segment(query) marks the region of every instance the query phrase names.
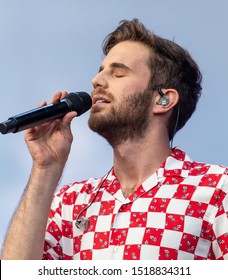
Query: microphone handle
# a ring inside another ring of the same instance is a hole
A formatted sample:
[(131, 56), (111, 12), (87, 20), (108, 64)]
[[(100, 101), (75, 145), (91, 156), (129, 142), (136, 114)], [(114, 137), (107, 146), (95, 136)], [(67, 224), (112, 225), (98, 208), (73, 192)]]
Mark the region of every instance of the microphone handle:
[(43, 107), (34, 109), (18, 115), (11, 117), (6, 121), (2, 123), (0, 123), (0, 131), (3, 135), (4, 134), (12, 132), (15, 133), (44, 123), (55, 119), (63, 117), (68, 112), (72, 111), (72, 109), (66, 101), (61, 101), (59, 102), (60, 103), (47, 105)]

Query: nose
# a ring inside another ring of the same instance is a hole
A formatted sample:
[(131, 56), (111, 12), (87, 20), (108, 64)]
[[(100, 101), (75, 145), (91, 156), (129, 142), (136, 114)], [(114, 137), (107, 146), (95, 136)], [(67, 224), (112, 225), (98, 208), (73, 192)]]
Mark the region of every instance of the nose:
[(101, 71), (102, 72), (98, 72), (97, 75), (96, 74), (92, 80), (92, 84), (94, 88), (100, 87), (105, 88), (107, 88), (108, 84), (107, 78), (106, 78), (104, 73)]

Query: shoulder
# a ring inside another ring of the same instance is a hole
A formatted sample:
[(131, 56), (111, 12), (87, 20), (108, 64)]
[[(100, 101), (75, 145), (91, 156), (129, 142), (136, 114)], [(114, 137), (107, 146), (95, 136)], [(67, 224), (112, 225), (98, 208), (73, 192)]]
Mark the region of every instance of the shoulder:
[(192, 161), (191, 166), (190, 173), (193, 174), (213, 174), (221, 174), (228, 175), (228, 167), (220, 165), (213, 164), (200, 162)]
[(191, 167), (189, 171), (189, 177), (197, 177), (199, 180), (199, 186), (212, 187), (212, 188), (221, 189), (225, 192), (228, 193), (228, 167), (221, 165), (212, 164), (193, 161), (191, 164)]
[(75, 182), (63, 185), (56, 193), (56, 196), (61, 196), (66, 195), (72, 193), (85, 193), (89, 194), (94, 191), (93, 190), (97, 188), (101, 180), (102, 179), (92, 178), (88, 178), (90, 179), (79, 181), (75, 181)]
[(195, 186), (199, 186), (212, 188), (217, 189), (222, 189), (226, 193), (228, 193), (228, 167), (223, 165), (201, 162), (192, 160), (185, 152), (178, 148), (173, 149), (173, 157), (177, 162), (180, 167), (182, 163), (182, 174), (184, 178), (184, 183), (188, 183)]

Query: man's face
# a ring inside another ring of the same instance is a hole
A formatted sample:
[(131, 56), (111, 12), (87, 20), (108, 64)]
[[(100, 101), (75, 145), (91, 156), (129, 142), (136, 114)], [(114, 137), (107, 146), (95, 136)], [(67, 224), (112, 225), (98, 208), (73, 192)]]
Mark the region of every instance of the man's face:
[(148, 64), (149, 58), (149, 49), (141, 43), (136, 42), (124, 41), (113, 47), (105, 58), (100, 68), (99, 72), (92, 81), (94, 88), (92, 95), (93, 103), (89, 120), (89, 125), (92, 130), (98, 133), (107, 139), (111, 145), (115, 146), (127, 140), (133, 140), (142, 137), (146, 130), (149, 120), (152, 92), (148, 91), (148, 86), (150, 78), (150, 72)]

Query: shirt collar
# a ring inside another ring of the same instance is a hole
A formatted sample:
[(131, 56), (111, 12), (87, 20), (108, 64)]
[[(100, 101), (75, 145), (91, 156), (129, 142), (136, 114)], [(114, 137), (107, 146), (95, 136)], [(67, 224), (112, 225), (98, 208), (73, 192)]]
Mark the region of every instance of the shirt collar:
[(163, 163), (159, 169), (157, 170), (157, 174), (159, 178), (164, 177), (180, 177), (185, 178), (187, 177), (189, 173), (191, 168), (192, 162), (191, 158), (183, 151), (180, 148), (176, 147), (173, 149), (171, 153)]
[[(186, 178), (189, 174), (192, 163), (192, 161), (188, 155), (178, 147), (174, 147), (176, 148), (173, 148), (171, 153), (158, 169), (155, 173), (152, 174), (149, 178), (144, 181), (142, 185), (145, 190), (146, 191), (150, 189), (159, 183), (162, 184), (166, 177), (179, 177)], [(114, 168), (112, 168), (111, 171), (102, 177), (100, 182), (97, 187), (99, 188), (102, 187), (106, 187), (111, 185), (112, 184), (119, 183), (117, 178), (115, 175)]]

